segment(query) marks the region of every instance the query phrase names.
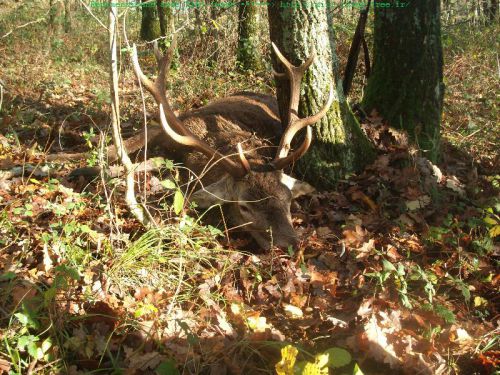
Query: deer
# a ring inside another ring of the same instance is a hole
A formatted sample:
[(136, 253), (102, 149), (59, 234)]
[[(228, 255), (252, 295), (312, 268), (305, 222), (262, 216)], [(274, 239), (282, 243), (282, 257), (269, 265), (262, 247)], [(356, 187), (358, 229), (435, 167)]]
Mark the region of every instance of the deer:
[[(270, 95), (248, 92), (241, 92), (215, 101), (205, 106), (177, 116), (172, 109), (166, 91), (166, 85), (175, 43), (165, 52), (161, 52), (155, 42), (154, 50), (157, 66), (157, 78), (153, 81), (145, 75), (140, 66), (136, 46), (131, 47), (131, 61), (138, 83), (151, 94), (157, 105), (160, 126), (149, 128), (147, 136), (143, 133), (124, 141), (127, 152), (135, 152), (147, 143), (152, 145), (159, 143), (161, 148), (173, 151), (175, 161), (180, 161), (197, 176), (199, 188), (188, 196), (200, 209), (208, 209), (218, 205), (222, 206), (230, 224), (235, 228), (240, 228), (249, 233), (260, 247), (268, 251), (272, 246), (297, 248), (299, 240), (292, 224), (291, 209), (292, 199), (314, 190), (311, 185), (285, 174), (283, 170), (294, 163), (308, 151), (312, 141), (312, 126), (324, 117), (334, 100), (333, 88), (330, 88), (328, 100), (317, 113), (305, 118), (299, 118), (298, 110), (302, 77), (314, 60), (314, 52), (299, 66), (292, 65), (272, 42), (272, 49), (285, 69), (283, 73), (273, 72), (277, 79), (287, 79), (289, 83), (290, 97), (284, 122), (280, 120), (277, 99)], [(291, 145), (297, 133), (305, 128), (305, 134), (299, 146), (293, 151)], [(116, 160), (116, 152), (108, 151), (108, 157)], [(249, 151), (244, 151), (242, 144), (249, 146)], [(271, 152), (276, 149), (274, 159)]]
[[(133, 46), (131, 56), (133, 68), (140, 84), (152, 95), (157, 104), (161, 126), (167, 138), (184, 147), (190, 148), (198, 155), (194, 158), (198, 160), (201, 153), (205, 158), (204, 170), (208, 170), (205, 180), (201, 179), (201, 187), (189, 197), (201, 208), (208, 208), (219, 204), (225, 206), (230, 223), (235, 226), (242, 226), (262, 248), (268, 249), (273, 245), (281, 247), (297, 247), (298, 237), (293, 227), (290, 209), (292, 201), (311, 186), (282, 172), (285, 168), (295, 162), (307, 152), (312, 142), (312, 126), (324, 117), (333, 102), (334, 96), (331, 87), (327, 102), (317, 113), (305, 118), (299, 118), (298, 110), (302, 77), (314, 60), (314, 52), (300, 66), (295, 66), (287, 60), (273, 42), (272, 47), (278, 59), (284, 67), (284, 73), (273, 72), (278, 79), (285, 79), (289, 81), (290, 98), (281, 136), (274, 158), (266, 161), (265, 155), (245, 152), (241, 142), (251, 143), (252, 149), (268, 149), (262, 133), (276, 133), (276, 124), (279, 117), (277, 101), (273, 96), (245, 92), (221, 100), (206, 107), (181, 116), (176, 116), (171, 107), (167, 95), (165, 86), (173, 52), (173, 44), (166, 53), (161, 53), (155, 44), (154, 49), (158, 74), (155, 81), (150, 80), (143, 72), (139, 63), (136, 45)], [(267, 124), (252, 124), (252, 119), (242, 120), (237, 116), (224, 124), (224, 117), (219, 117), (219, 126), (211, 127), (204, 117), (211, 112), (217, 116), (226, 110), (230, 112), (238, 112), (238, 104), (254, 100), (255, 109), (260, 108), (268, 118)], [(292, 141), (300, 130), (305, 128), (306, 132), (301, 144), (295, 150), (291, 150)], [(236, 142), (236, 152), (226, 155), (216, 148), (216, 144), (232, 147)], [(190, 153), (186, 153), (183, 158), (186, 165), (191, 167)], [(200, 172), (200, 166), (192, 165), (196, 172)], [(252, 131), (260, 129), (260, 135)]]

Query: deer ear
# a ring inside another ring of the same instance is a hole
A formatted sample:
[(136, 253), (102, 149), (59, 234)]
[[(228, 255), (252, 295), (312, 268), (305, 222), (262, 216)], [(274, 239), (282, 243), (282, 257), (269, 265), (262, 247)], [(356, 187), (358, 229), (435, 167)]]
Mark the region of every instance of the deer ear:
[(303, 195), (309, 194), (315, 191), (314, 187), (306, 182), (296, 179), (282, 172), (281, 181), (284, 185), (288, 187), (292, 194), (292, 198), (297, 198)]
[(234, 181), (230, 181), (232, 180), (231, 176), (227, 175), (218, 181), (203, 188), (195, 192), (190, 196), (190, 200), (196, 202), (200, 208), (208, 208), (214, 205), (227, 203), (225, 202), (230, 201), (234, 201)]

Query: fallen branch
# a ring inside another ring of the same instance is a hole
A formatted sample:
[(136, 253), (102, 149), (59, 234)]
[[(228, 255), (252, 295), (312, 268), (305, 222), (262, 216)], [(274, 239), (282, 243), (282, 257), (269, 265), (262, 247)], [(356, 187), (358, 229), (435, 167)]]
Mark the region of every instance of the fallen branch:
[(14, 28), (2, 36), (1, 39), (5, 38), (11, 34), (13, 33), (13, 32), (26, 27), (30, 25), (44, 21), (48, 13), (48, 11), (44, 16), (32, 21), (30, 21), (22, 25), (20, 25)]

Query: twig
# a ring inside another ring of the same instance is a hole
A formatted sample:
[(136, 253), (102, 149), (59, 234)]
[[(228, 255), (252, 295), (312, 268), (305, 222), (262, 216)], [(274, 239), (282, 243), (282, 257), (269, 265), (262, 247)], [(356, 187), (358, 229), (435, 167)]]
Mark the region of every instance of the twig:
[(142, 208), (138, 203), (135, 196), (135, 184), (132, 163), (125, 149), (121, 134), (120, 125), (119, 102), (118, 71), (117, 39), (118, 35), (117, 10), (116, 6), (109, 6), (109, 37), (110, 59), (110, 89), (112, 100), (111, 99), (112, 136), (118, 157), (126, 170), (126, 189), (125, 200), (132, 214), (145, 226), (150, 226), (149, 218), (144, 213)]
[(94, 14), (86, 3), (82, 0), (80, 0), (80, 2), (86, 9), (89, 13), (102, 27), (108, 31), (109, 31), (108, 27), (96, 16)]
[(22, 25), (20, 25), (14, 28), (5, 34), (1, 37), (2, 39), (8, 36), (14, 32), (15, 31), (23, 28), (28, 26), (32, 24), (39, 23), (45, 20), (46, 15), (47, 17), (48, 11), (45, 15), (35, 20), (31, 21), (28, 22)]
[(4, 86), (2, 81), (0, 79), (0, 113), (2, 109), (3, 98)]

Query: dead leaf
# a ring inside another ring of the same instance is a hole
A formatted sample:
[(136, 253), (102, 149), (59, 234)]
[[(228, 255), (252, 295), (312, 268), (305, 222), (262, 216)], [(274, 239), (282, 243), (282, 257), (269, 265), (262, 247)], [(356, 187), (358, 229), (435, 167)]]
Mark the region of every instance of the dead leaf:
[(283, 304), (284, 311), (288, 317), (295, 319), (298, 319), (303, 317), (303, 313), (301, 309), (293, 305), (284, 303)]

